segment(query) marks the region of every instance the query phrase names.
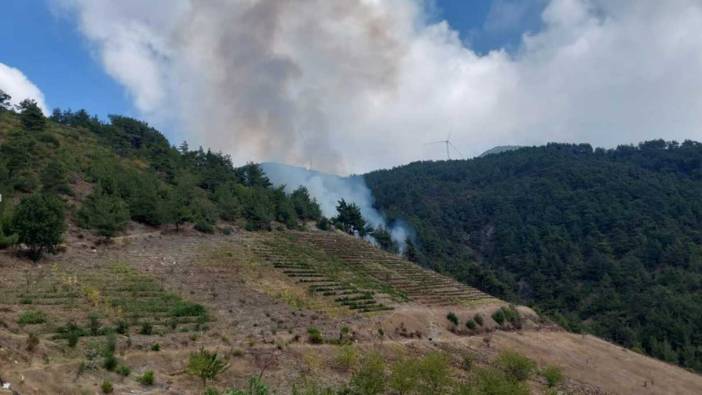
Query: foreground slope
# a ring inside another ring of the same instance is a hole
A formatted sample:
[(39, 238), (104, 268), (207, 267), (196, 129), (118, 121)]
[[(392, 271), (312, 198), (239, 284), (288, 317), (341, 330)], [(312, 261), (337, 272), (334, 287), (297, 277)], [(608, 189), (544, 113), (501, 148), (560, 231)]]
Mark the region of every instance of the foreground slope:
[[(64, 253), (33, 267), (5, 253), (0, 258), (0, 377), (21, 394), (97, 392), (99, 384), (110, 379), (117, 393), (202, 394), (201, 382), (185, 372), (188, 355), (203, 347), (220, 352), (232, 365), (211, 384), (217, 387), (244, 387), (249, 377), (261, 375), (279, 393), (290, 393), (292, 386), (315, 380), (325, 385), (344, 385), (354, 370), (338, 359), (343, 348), (338, 341), (346, 336), (360, 354), (378, 351), (389, 361), (439, 350), (450, 356), (452, 369), (458, 378), (471, 375), (464, 362), (468, 355), (476, 368), (491, 363), (502, 350), (518, 350), (541, 365), (559, 365), (567, 378), (560, 388), (573, 393), (699, 393), (702, 389), (702, 377), (588, 336), (570, 334), (542, 320), (529, 309), (519, 308), (520, 322), (497, 324), (490, 316), (506, 303), (377, 249), (364, 242), (342, 234), (317, 232), (283, 232), (261, 233), (237, 231), (232, 234), (203, 235), (189, 230), (163, 233), (133, 225), (129, 235), (117, 238), (112, 246), (96, 245), (90, 236), (77, 229), (70, 229)], [(116, 327), (115, 354), (120, 364), (132, 369), (128, 377), (103, 369), (100, 349)], [(135, 378), (147, 370), (155, 371), (155, 385), (141, 386)], [(527, 384), (535, 394), (547, 391), (544, 380), (534, 375)], [(485, 319), (483, 325), (471, 330), (464, 323), (479, 312)], [(318, 328), (325, 344), (312, 344), (308, 338), (309, 327)], [(81, 329), (74, 348), (69, 345), (70, 322)], [(28, 348), (30, 332), (38, 337), (38, 343)], [(446, 317), (452, 311), (460, 324), (456, 327)], [(44, 319), (27, 320), (29, 310)]]

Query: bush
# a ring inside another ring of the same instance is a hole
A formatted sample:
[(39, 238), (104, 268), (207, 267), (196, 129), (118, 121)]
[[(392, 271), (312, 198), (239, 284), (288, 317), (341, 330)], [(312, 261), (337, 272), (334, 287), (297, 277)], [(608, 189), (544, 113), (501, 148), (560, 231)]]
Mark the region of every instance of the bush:
[(154, 373), (152, 370), (146, 370), (142, 375), (137, 378), (137, 381), (141, 384), (146, 386), (150, 386), (154, 384), (155, 380)]
[(319, 330), (315, 327), (312, 327), (308, 328), (308, 339), (310, 343), (315, 344), (321, 344), (323, 343), (323, 339)]
[(151, 323), (147, 322), (143, 322), (141, 325), (140, 332), (141, 335), (151, 335), (153, 331), (153, 326)]
[(482, 394), (492, 394), (496, 395), (500, 394), (519, 395), (529, 395), (530, 391), (526, 383), (513, 380), (504, 373), (498, 369), (489, 367), (485, 368), (475, 369), (471, 385), (460, 388), (457, 394), (465, 395)]
[(160, 350), (160, 344), (156, 343), (154, 344), (152, 344), (150, 349), (152, 350), (150, 351), (159, 352)]
[(418, 361), (418, 375), (421, 392), (427, 394), (440, 394), (444, 393), (451, 380), (450, 375), (450, 367), (449, 360), (446, 354), (439, 352), (431, 352)]
[(12, 228), (18, 237), (18, 242), (28, 246), (30, 259), (37, 262), (45, 252), (53, 253), (62, 239), (62, 235), (66, 227), (64, 217), (64, 206), (60, 199), (51, 195), (35, 194), (22, 200), (16, 209), (12, 221)]
[(335, 360), (338, 367), (344, 370), (348, 370), (353, 369), (357, 365), (359, 356), (357, 351), (355, 347), (351, 345), (342, 345), (337, 351)]
[(190, 354), (187, 368), (187, 372), (200, 378), (203, 383), (203, 387), (207, 387), (207, 380), (213, 379), (218, 375), (227, 369), (229, 365), (215, 353), (210, 352), (204, 349), (201, 349), (197, 352)]
[(200, 220), (199, 220), (194, 224), (194, 229), (202, 233), (209, 234), (215, 233), (214, 232), (214, 225), (206, 221)]
[(528, 379), (536, 368), (536, 364), (530, 359), (518, 353), (511, 351), (503, 351), (498, 357), (495, 364), (510, 377), (518, 381), (524, 381)]
[(456, 326), (458, 326), (459, 322), (459, 320), (456, 314), (452, 312), (449, 312), (446, 317), (446, 318)]
[(399, 395), (410, 394), (417, 388), (419, 365), (416, 359), (410, 358), (406, 358), (397, 361), (393, 364), (388, 382), (388, 387)]
[(129, 326), (127, 322), (123, 320), (119, 320), (115, 325), (115, 332), (119, 333), (120, 334), (124, 335), (128, 334)]
[(114, 371), (118, 364), (118, 360), (117, 359), (114, 355), (110, 353), (105, 356), (103, 360), (103, 364), (102, 365), (105, 370), (110, 371)]
[(130, 218), (130, 214), (127, 203), (118, 196), (104, 192), (101, 187), (97, 187), (97, 189), (86, 198), (77, 214), (78, 220), (80, 226), (88, 229), (95, 229), (99, 235), (108, 238), (112, 237), (118, 232), (125, 228)]
[(509, 305), (509, 307), (502, 307), (501, 309), (506, 321), (510, 322), (515, 328), (521, 328), (522, 324), (522, 320), (520, 314), (514, 305)]
[(480, 326), (483, 326), (484, 322), (483, 316), (479, 313), (476, 313), (474, 316), (473, 320)]
[(40, 341), (37, 335), (31, 332), (30, 332), (27, 339), (26, 344), (26, 349), (28, 352), (32, 352), (35, 350), (36, 346), (38, 346)]
[(563, 377), (561, 369), (555, 366), (547, 366), (541, 371), (541, 375), (545, 378), (549, 387), (553, 387), (557, 385), (562, 381)]
[(112, 383), (108, 380), (104, 380), (101, 385), (101, 389), (104, 394), (108, 394), (113, 392), (113, 387)]
[(124, 377), (130, 376), (131, 370), (128, 366), (124, 365), (120, 365), (116, 368), (115, 372)]
[(183, 301), (179, 301), (170, 309), (169, 314), (175, 317), (186, 317), (205, 316), (206, 312), (205, 308), (201, 305), (187, 302)]
[(100, 331), (100, 322), (98, 316), (94, 314), (90, 314), (88, 318), (89, 318), (89, 323), (88, 327), (90, 335), (93, 336), (98, 336), (98, 335)]
[(385, 389), (385, 364), (381, 354), (374, 352), (367, 355), (362, 361), (359, 370), (351, 377), (351, 388), (357, 393), (368, 395), (372, 395), (384, 393)]
[(504, 311), (501, 309), (494, 311), (493, 314), (491, 316), (494, 321), (500, 326), (504, 324), (505, 320)]
[(471, 319), (466, 321), (466, 327), (471, 330), (475, 330), (477, 327), (477, 325), (475, 321)]
[(72, 348), (76, 346), (80, 337), (86, 334), (84, 330), (78, 326), (74, 322), (70, 322), (64, 326), (57, 329), (58, 337), (66, 339), (68, 343), (68, 346)]
[(28, 310), (21, 313), (17, 321), (19, 325), (28, 325), (46, 323), (46, 315), (44, 312), (36, 310)]

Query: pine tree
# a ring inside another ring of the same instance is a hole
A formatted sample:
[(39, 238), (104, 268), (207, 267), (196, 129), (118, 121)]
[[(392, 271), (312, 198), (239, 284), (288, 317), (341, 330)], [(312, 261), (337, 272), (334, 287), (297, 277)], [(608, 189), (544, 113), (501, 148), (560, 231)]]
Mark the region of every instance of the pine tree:
[(25, 99), (19, 104), (18, 109), (21, 113), (20, 117), (23, 125), (26, 130), (35, 131), (43, 130), (46, 124), (46, 119), (41, 110), (35, 101), (30, 99)]
[(17, 207), (12, 222), (12, 230), (17, 233), (19, 242), (25, 244), (29, 249), (29, 256), (34, 261), (39, 260), (45, 252), (54, 252), (57, 245), (61, 242), (63, 233), (66, 227), (64, 217), (64, 205), (59, 199), (53, 196), (44, 194), (35, 194), (23, 199)]

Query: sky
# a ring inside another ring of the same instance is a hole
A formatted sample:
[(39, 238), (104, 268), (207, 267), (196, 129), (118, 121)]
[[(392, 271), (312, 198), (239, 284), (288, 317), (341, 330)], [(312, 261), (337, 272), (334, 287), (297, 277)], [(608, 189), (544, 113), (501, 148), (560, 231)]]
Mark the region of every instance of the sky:
[(0, 32), (0, 88), (16, 98), (34, 97), (47, 112), (56, 107), (88, 110), (104, 119), (112, 112), (146, 120), (164, 132), (174, 145), (187, 138), (191, 146), (202, 145), (231, 154), (235, 162), (279, 161), (345, 175), (421, 160), (446, 158), (442, 144), (427, 143), (448, 138), (456, 148), (451, 156), (474, 156), (496, 145), (530, 145), (551, 142), (586, 142), (607, 148), (654, 138), (701, 140), (702, 112), (702, 3), (696, 0), (641, 1), (607, 0), (302, 0), (294, 2), (271, 0), (149, 0), (4, 0)]

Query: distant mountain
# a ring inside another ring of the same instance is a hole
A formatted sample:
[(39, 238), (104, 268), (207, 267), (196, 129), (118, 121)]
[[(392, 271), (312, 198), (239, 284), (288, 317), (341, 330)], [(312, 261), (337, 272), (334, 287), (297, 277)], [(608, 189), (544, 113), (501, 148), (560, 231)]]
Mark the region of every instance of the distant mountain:
[(469, 160), (414, 163), (389, 170), (375, 171), (365, 176), (377, 205), (387, 217), (406, 219), (417, 231), (418, 257), (422, 264), (451, 274), (469, 284), (500, 297), (534, 306), (572, 330), (590, 332), (665, 360), (702, 372), (702, 178), (702, 144), (690, 141), (679, 144), (658, 140), (611, 150), (595, 149), (588, 145), (551, 144), (539, 147), (530, 147)]
[(516, 146), (507, 145), (503, 146), (497, 146), (490, 149), (484, 152), (477, 157), (484, 157), (492, 154), (496, 154), (517, 150), (524, 147), (522, 146)]

